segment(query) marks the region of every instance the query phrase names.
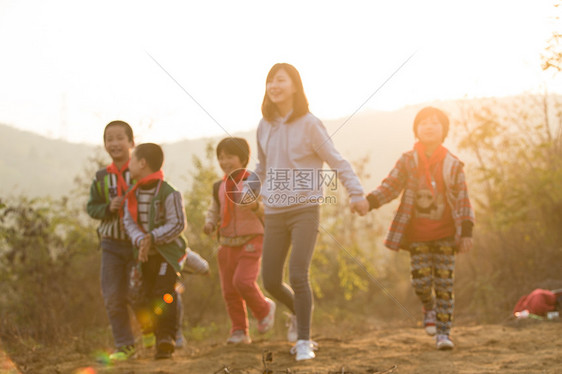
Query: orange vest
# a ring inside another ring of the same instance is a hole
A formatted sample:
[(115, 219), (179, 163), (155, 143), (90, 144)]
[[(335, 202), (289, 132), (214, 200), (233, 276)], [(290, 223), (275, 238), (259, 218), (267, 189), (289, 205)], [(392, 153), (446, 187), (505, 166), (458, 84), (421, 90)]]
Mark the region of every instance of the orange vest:
[[(264, 233), (263, 223), (256, 213), (250, 209), (244, 208), (234, 203), (234, 210), (231, 214), (231, 220), (227, 226), (220, 228), (220, 235), (223, 237), (236, 237), (252, 235), (259, 235)], [(223, 181), (220, 185), (218, 193), (219, 197), (221, 217), (222, 218), (223, 207), (225, 207), (227, 196), (226, 198), (225, 184)], [(242, 184), (243, 180), (239, 183)]]

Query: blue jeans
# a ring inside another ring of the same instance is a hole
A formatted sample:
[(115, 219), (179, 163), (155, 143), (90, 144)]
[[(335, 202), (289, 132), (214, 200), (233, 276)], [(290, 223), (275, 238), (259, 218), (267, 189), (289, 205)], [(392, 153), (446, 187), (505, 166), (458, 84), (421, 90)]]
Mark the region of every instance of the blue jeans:
[(128, 307), (128, 287), (129, 273), (133, 264), (133, 249), (130, 241), (120, 241), (107, 238), (103, 238), (101, 242), (102, 251), (101, 272), (101, 286), (106, 310), (110, 323), (115, 344), (116, 347), (134, 344), (134, 337), (131, 326)]

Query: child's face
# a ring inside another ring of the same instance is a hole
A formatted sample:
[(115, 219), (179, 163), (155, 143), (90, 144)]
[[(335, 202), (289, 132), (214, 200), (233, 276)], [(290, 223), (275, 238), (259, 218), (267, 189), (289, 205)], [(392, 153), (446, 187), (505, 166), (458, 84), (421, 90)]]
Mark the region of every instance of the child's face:
[(228, 154), (223, 151), (222, 150), (219, 154), (218, 160), (221, 168), (226, 175), (231, 175), (229, 174), (238, 169), (244, 168), (244, 167), (239, 157), (240, 156)]
[(423, 120), (418, 124), (417, 129), (417, 136), (420, 141), (425, 144), (441, 144), (443, 140), (443, 128), (436, 115), (434, 115)]
[(293, 97), (296, 92), (296, 89), (291, 79), (287, 73), (284, 69), (280, 69), (273, 77), (271, 81), (266, 83), (266, 89), (268, 96), (272, 103), (277, 105), (281, 105), (290, 103), (292, 105), (293, 101)]
[(116, 125), (117, 126), (111, 126), (106, 129), (104, 144), (106, 150), (110, 156), (114, 161), (129, 160), (131, 150), (134, 146), (133, 142), (129, 140), (126, 133), (124, 128)]
[(136, 155), (135, 152), (133, 152), (130, 159), (128, 169), (129, 167), (130, 177), (133, 179), (137, 180), (141, 179), (141, 175), (143, 166), (143, 162), (141, 162), (145, 160), (139, 160)]

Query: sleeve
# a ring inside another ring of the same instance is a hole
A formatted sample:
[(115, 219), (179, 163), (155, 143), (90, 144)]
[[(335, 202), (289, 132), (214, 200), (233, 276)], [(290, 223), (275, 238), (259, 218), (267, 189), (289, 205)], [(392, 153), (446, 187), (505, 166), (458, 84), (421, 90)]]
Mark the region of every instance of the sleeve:
[(266, 172), (267, 164), (266, 155), (263, 149), (260, 141), (261, 137), (261, 133), (263, 128), (263, 120), (259, 123), (256, 135), (256, 140), (258, 155), (258, 161), (255, 168), (255, 174), (258, 176), (261, 183), (265, 183)]
[(219, 206), (216, 201), (215, 198), (212, 198), (212, 202), (211, 205), (207, 211), (205, 220), (205, 224), (210, 223), (211, 223), (216, 227), (217, 224), (220, 218), (220, 210)]
[(350, 163), (342, 157), (335, 147), (325, 128), (321, 122), (318, 120), (311, 124), (311, 133), (312, 143), (316, 154), (332, 168), (337, 171), (337, 178), (343, 183), (349, 194), (352, 202), (359, 201), (364, 198), (364, 191), (362, 186)]
[(106, 219), (110, 217), (115, 214), (110, 212), (109, 208), (110, 204), (106, 200), (101, 191), (99, 183), (94, 179), (90, 188), (90, 195), (86, 207), (87, 212), (90, 217), (101, 220)]
[(460, 218), (461, 224), (461, 237), (472, 237), (472, 232), (474, 224), (474, 214), (469, 197), (465, 174), (461, 163), (457, 170), (455, 180), (453, 187), (453, 195), (456, 196), (456, 205), (457, 213)]
[(376, 209), (398, 197), (405, 188), (407, 181), (406, 156), (404, 154), (397, 162), (387, 177), (382, 181), (380, 186), (378, 187), (367, 196), (367, 200), (369, 201), (370, 209)]
[(151, 234), (153, 238), (153, 243), (157, 245), (171, 242), (177, 238), (185, 229), (187, 225), (182, 195), (179, 191), (174, 191), (168, 195), (164, 203), (165, 211), (165, 222), (163, 225), (156, 228), (151, 231)]
[(128, 209), (128, 202), (125, 202), (124, 211), (123, 222), (125, 230), (127, 234), (131, 239), (132, 244), (137, 247), (140, 247), (140, 242), (146, 234), (140, 229), (136, 222), (132, 218)]

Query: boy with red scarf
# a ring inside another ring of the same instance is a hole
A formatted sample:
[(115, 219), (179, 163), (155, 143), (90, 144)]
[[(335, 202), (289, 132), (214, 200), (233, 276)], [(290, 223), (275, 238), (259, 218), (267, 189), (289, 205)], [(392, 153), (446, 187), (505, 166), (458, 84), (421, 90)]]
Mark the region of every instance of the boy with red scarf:
[(156, 342), (156, 359), (171, 357), (175, 349), (177, 299), (175, 284), (186, 257), (187, 242), (182, 235), (186, 224), (182, 195), (164, 180), (162, 168), (164, 157), (161, 147), (151, 142), (136, 146), (129, 164), (130, 175), (138, 182), (126, 193), (123, 224), (137, 253), (135, 257), (141, 262), (142, 282), (144, 295), (141, 305), (136, 306), (139, 314), (149, 316), (150, 323), (143, 321), (143, 326), (153, 326)]
[(132, 148), (134, 147), (133, 131), (128, 123), (121, 121), (113, 121), (105, 126), (103, 137), (105, 149), (112, 159), (112, 163), (105, 168), (98, 170), (90, 189), (90, 196), (87, 206), (87, 212), (93, 218), (101, 221), (98, 230), (101, 241), (102, 254), (101, 267), (101, 286), (106, 310), (110, 323), (116, 349), (109, 357), (109, 361), (118, 361), (125, 360), (135, 355), (134, 338), (129, 317), (127, 293), (129, 269), (133, 262), (133, 256), (131, 243), (123, 228), (122, 221), (123, 212), (121, 208), (125, 194), (132, 183), (132, 179), (128, 167)]
[[(264, 333), (273, 327), (276, 305), (272, 300), (265, 298), (256, 282), (259, 272), (261, 259), (264, 228), (261, 219), (263, 215), (263, 205), (250, 191), (260, 189), (246, 188), (249, 173), (245, 168), (248, 164), (250, 151), (248, 143), (244, 138), (228, 137), (219, 142), (216, 151), (220, 166), (225, 176), (213, 186), (213, 197), (212, 204), (207, 214), (204, 230), (206, 234), (212, 233), (218, 224), (220, 246), (217, 256), (220, 274), (222, 293), (232, 325), (230, 335), (227, 340), (228, 344), (252, 343), (248, 331), (247, 305), (258, 321), (258, 332)], [(249, 198), (245, 204), (244, 198)]]
[(431, 107), (426, 107), (419, 111), (414, 120), (413, 131), (418, 140), (413, 150), (403, 154), (387, 177), (382, 181), (381, 185), (367, 196), (371, 210), (375, 209), (396, 198), (402, 193), (401, 202), (392, 223), (384, 244), (391, 250), (407, 249), (410, 253), (412, 282), (415, 292), (423, 304), (425, 330), (430, 335), (436, 335), (436, 347), (440, 350), (452, 349), (454, 345), (449, 336), (454, 306), (453, 289), (453, 277), (455, 258), (455, 253), (467, 253), (472, 247), (472, 230), (474, 222), (474, 215), (469, 199), (462, 162), (441, 145), (448, 133), (449, 119), (441, 110)]

